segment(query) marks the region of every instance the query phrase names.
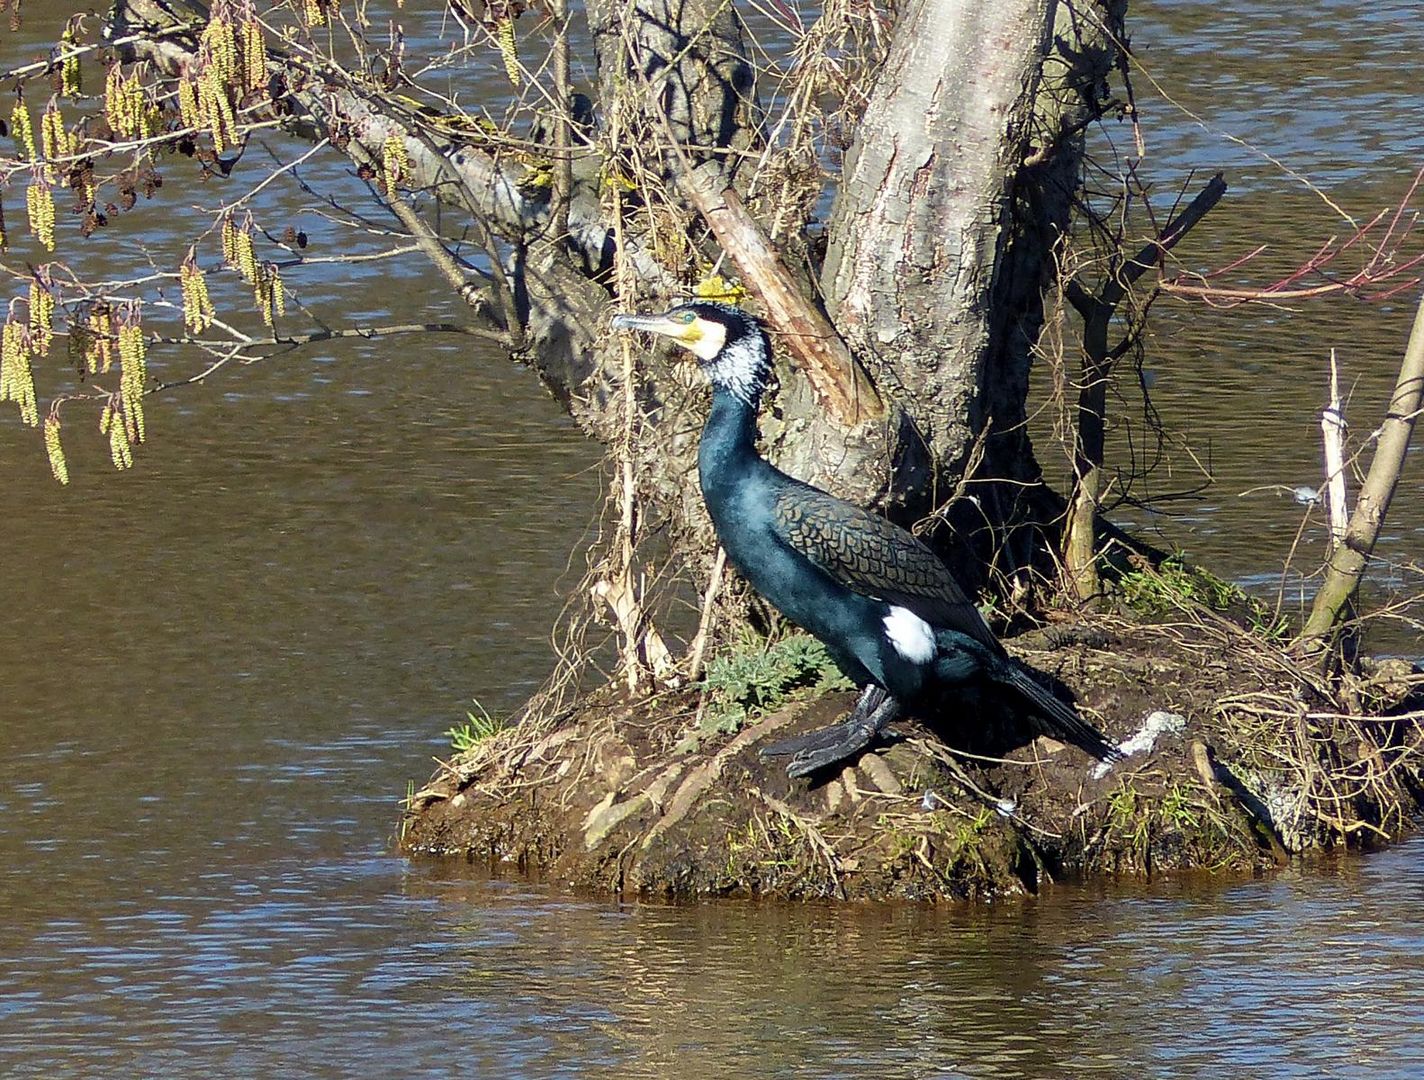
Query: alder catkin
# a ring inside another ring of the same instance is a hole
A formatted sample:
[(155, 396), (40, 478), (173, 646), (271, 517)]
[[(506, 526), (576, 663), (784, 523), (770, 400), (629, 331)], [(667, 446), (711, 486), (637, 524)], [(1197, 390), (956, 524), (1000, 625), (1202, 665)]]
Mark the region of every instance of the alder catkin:
[(12, 108), (10, 120), (11, 134), (24, 159), (33, 161), (38, 157), (31, 117), (27, 106), (23, 99), (18, 99)]
[(203, 116), (199, 105), (197, 88), (195, 82), (187, 78), (179, 80), (177, 92), (179, 111), (182, 124), (185, 128), (201, 131), (208, 126)]
[(55, 247), (55, 210), (52, 192), (47, 182), (37, 176), (31, 182), (26, 191), (26, 202), (31, 232), (47, 250), (52, 252)]
[(249, 19), (242, 24), (241, 39), (245, 87), (248, 91), (265, 94), (268, 86), (267, 63), (264, 38), (260, 24), (254, 19)]
[(205, 274), (191, 257), (181, 267), (180, 273), (185, 325), (191, 334), (200, 334), (207, 330), (213, 321), (215, 312), (209, 295)]
[(404, 139), (400, 134), (392, 133), (384, 140), (382, 165), (387, 194), (393, 193), (398, 184), (407, 180), (410, 174), (410, 166)]
[(74, 24), (72, 21), (60, 35), (60, 44), (63, 55), (61, 63), (61, 95), (71, 98), (76, 98), (82, 93), (82, 73), (80, 61), (76, 50), (78, 43)]
[(7, 321), (0, 335), (0, 401), (13, 401), (18, 407), (21, 421), (29, 426), (37, 426), (39, 422), (30, 356), (27, 328), (17, 322)]
[(45, 418), (43, 430), (46, 452), (53, 476), (62, 485), (68, 485), (70, 481), (67, 465), (60, 437), (61, 426), (58, 416), (51, 414)]
[(54, 295), (38, 281), (31, 281), (29, 289), (29, 327), (32, 349), (35, 355), (42, 356), (48, 355), (53, 339), (53, 320), (56, 304)]
[(106, 406), (110, 416), (108, 431), (110, 442), (111, 458), (115, 467), (122, 470), (131, 467), (133, 462), (132, 451), (128, 436), (126, 424), (122, 419), (115, 416), (112, 407)]
[(506, 16), (500, 19), (496, 26), (496, 38), (508, 78), (513, 86), (517, 87), (521, 86), (521, 74), (518, 56), (514, 18)]

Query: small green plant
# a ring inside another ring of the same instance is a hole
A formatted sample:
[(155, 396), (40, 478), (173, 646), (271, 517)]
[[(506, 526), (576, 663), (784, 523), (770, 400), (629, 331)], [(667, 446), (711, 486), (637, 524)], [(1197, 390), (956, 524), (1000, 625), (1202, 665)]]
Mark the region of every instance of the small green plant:
[(1194, 809), (1190, 795), (1180, 784), (1173, 782), (1166, 788), (1161, 801), (1159, 812), (1163, 822), (1183, 832), (1196, 831), (1201, 827), (1200, 817)]
[(766, 822), (755, 819), (748, 820), (743, 828), (729, 830), (726, 835), (727, 858), (724, 873), (728, 880), (735, 881), (744, 878), (748, 868), (754, 866), (762, 876), (795, 870), (798, 866), (796, 855), (805, 840), (804, 835), (786, 815), (778, 814), (770, 826)]
[(408, 779), (406, 798), (401, 802), (402, 812), (399, 828), (399, 844), (403, 845), (412, 821), (411, 815), (414, 809), (415, 785), (414, 780)]
[(1251, 623), (1250, 628), (1253, 633), (1267, 641), (1275, 643), (1285, 642), (1291, 635), (1292, 629), (1290, 620), (1287, 616), (1279, 614), (1267, 604), (1256, 598), (1249, 598), (1247, 602)]
[(1112, 830), (1126, 839), (1130, 850), (1137, 863), (1145, 870), (1148, 866), (1152, 816), (1151, 806), (1140, 805), (1139, 793), (1124, 779), (1108, 799), (1109, 818), (1108, 822)]
[(1217, 611), (1225, 611), (1235, 607), (1245, 610), (1253, 632), (1269, 641), (1283, 640), (1290, 631), (1289, 621), (1259, 599), (1250, 596), (1238, 586), (1222, 579), (1201, 568), (1187, 564), (1184, 553), (1178, 552), (1167, 557), (1155, 568), (1145, 567), (1127, 572), (1118, 582), (1127, 605), (1147, 616), (1165, 615), (1192, 604), (1198, 604)]
[(783, 704), (799, 691), (823, 692), (853, 688), (853, 684), (841, 674), (821, 643), (804, 633), (794, 633), (770, 643), (751, 635), (745, 636), (734, 651), (710, 661), (702, 683), (708, 702), (698, 729), (685, 744), (689, 750), (703, 737), (719, 733), (734, 733), (748, 723)]
[(1163, 615), (1189, 604), (1199, 604), (1217, 610), (1225, 610), (1234, 602), (1244, 600), (1245, 594), (1237, 587), (1198, 568), (1187, 565), (1183, 554), (1179, 552), (1165, 558), (1156, 568), (1146, 567), (1130, 571), (1121, 577), (1120, 584), (1125, 600), (1135, 609), (1147, 615)]
[(492, 717), (476, 699), (474, 703), (479, 715), (467, 711), (465, 723), (450, 727), (445, 733), (453, 749), (457, 752), (466, 752), (497, 733), (505, 727), (504, 721)]

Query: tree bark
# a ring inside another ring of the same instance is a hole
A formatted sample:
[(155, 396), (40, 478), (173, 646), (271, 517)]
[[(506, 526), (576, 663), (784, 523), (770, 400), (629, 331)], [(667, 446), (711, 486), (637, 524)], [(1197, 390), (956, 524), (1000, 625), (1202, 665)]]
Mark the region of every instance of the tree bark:
[(589, 0), (586, 8), (597, 60), (599, 96), (604, 108), (631, 107), (628, 118), (642, 128), (648, 124), (648, 109), (659, 109), (680, 145), (691, 147), (699, 158), (716, 150), (747, 149), (760, 139), (761, 112), (756, 97), (756, 82), (746, 43), (746, 29), (734, 5), (718, 0), (639, 0), (631, 6), (603, 0)]
[(1050, 28), (1048, 0), (1018, 0), (989, 4), (952, 0), (916, 0), (902, 13), (893, 43), (847, 158), (829, 229), (828, 255), (821, 279), (829, 314), (869, 365), (873, 378), (909, 411), (932, 453), (952, 466), (962, 464), (975, 434), (974, 415), (982, 394), (992, 338), (991, 296), (1008, 219), (1010, 185), (1027, 145), (1028, 123)]
[[(951, 518), (962, 531), (986, 530), (977, 558), (1007, 557), (1002, 569), (1010, 573), (1046, 549), (1030, 535), (1020, 538), (1013, 527), (1052, 512), (1034, 507), (1045, 490), (1026, 427), (1029, 370), (1044, 320), (1043, 295), (1054, 271), (1053, 253), (1069, 226), (1082, 169), (1084, 127), (1100, 112), (1118, 50), (1125, 0), (1074, 3), (1025, 0), (983, 5), (960, 0), (921, 0), (905, 11), (848, 159), (830, 226), (830, 243), (822, 281), (829, 311), (885, 393), (907, 411), (936, 468), (928, 474), (975, 493), (972, 508)], [(974, 581), (973, 557), (958, 565)]]
[[(1113, 0), (1091, 6), (1095, 19), (1080, 19), (1074, 4), (1019, 0), (1002, 5), (953, 0), (917, 0), (901, 16), (842, 175), (820, 279), (831, 324), (819, 323), (804, 279), (779, 261), (745, 210), (736, 167), (761, 140), (761, 117), (743, 26), (731, 7), (714, 0), (641, 0), (629, 9), (596, 0), (587, 7), (594, 38), (603, 121), (622, 136), (613, 154), (677, 170), (668, 135), (695, 161), (714, 159), (732, 180), (700, 206), (715, 236), (760, 288), (776, 330), (792, 334), (807, 363), (806, 376), (785, 377), (762, 423), (768, 454), (791, 473), (862, 502), (907, 500), (906, 517), (932, 506), (937, 484), (962, 472), (977, 438), (1004, 448), (983, 471), (1020, 485), (1039, 481), (1023, 422), (1029, 356), (1041, 322), (1047, 254), (1065, 226), (1080, 167), (1082, 118), (1096, 106), (1105, 49), (1086, 49), (1083, 27), (1098, 26)], [(664, 513), (674, 535), (710, 550), (710, 533), (690, 473), (702, 395), (673, 376), (674, 365), (649, 357), (629, 375), (604, 334), (613, 238), (640, 294), (662, 299), (685, 293), (688, 266), (669, 263), (643, 228), (665, 194), (650, 188), (634, 194), (638, 212), (613, 223), (602, 179), (608, 164), (590, 147), (558, 183), (558, 205), (518, 184), (524, 168), (467, 126), (446, 124), (386, 93), (360, 73), (295, 66), (273, 53), (273, 71), (286, 75), (281, 103), (294, 132), (328, 137), (360, 165), (378, 161), (387, 138), (402, 139), (411, 165), (406, 185), (464, 209), (490, 233), (487, 251), (514, 281), (522, 352), (587, 433), (610, 445), (628, 440), (628, 402), (639, 410), (632, 450), (641, 494)], [(120, 0), (118, 26), (173, 22), (186, 0)], [(143, 54), (173, 75), (195, 62), (196, 40), (190, 37), (157, 42)], [(807, 222), (779, 223), (800, 250)], [(993, 506), (982, 513), (996, 523), (1012, 515)], [(688, 241), (716, 255), (694, 228)]]

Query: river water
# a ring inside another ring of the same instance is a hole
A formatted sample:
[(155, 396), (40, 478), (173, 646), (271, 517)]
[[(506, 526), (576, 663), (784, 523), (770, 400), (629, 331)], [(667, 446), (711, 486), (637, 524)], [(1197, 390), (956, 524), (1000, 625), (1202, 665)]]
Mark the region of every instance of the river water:
[[(0, 634), (0, 1076), (426, 1076), (1424, 1076), (1424, 846), (1419, 842), (1248, 882), (1199, 878), (1054, 890), (1040, 899), (979, 909), (718, 903), (690, 906), (619, 904), (390, 853), (405, 782), (423, 781), (473, 695), (494, 714), (513, 708), (550, 668), (549, 617), (577, 576), (565, 570), (601, 499), (596, 456), (526, 372), (464, 341), (427, 337), (314, 349), (232, 372), (152, 402), (152, 441), (130, 473), (108, 472), (97, 437), (67, 426), (75, 483), (61, 491), (8, 408), (0, 422), (6, 505), (0, 524), (4, 598)], [(1338, 230), (1318, 197), (1221, 132), (1243, 136), (1308, 176), (1354, 214), (1396, 200), (1424, 155), (1424, 110), (1415, 85), (1424, 29), (1412, 3), (1320, 4), (1311, 18), (1241, 1), (1139, 5), (1134, 41), (1145, 64), (1208, 131), (1138, 84), (1159, 180), (1225, 167), (1234, 190), (1183, 256), (1213, 266), (1268, 238), (1281, 266)], [(1369, 430), (1405, 338), (1413, 297), (1387, 304), (1218, 313), (1165, 302), (1148, 352), (1160, 409), (1211, 462), (1217, 484), (1153, 520), (1192, 555), (1269, 595), (1304, 513), (1283, 490), (1316, 483), (1325, 350), (1339, 346), (1359, 430)], [(304, 301), (329, 315), (400, 321), (445, 317), (442, 285), (413, 258), (346, 271), (310, 269), (299, 287)], [(1424, 534), (1424, 480), (1416, 468), (1403, 486), (1385, 552), (1397, 564), (1418, 554)], [(314, 196), (270, 193), (323, 251), (357, 243), (321, 216)], [(113, 260), (145, 261), (129, 235), (95, 238)], [(342, 171), (312, 163), (303, 178), (342, 192)], [(193, 358), (154, 353), (158, 374), (192, 372)], [(195, 221), (180, 195), (162, 206), (181, 232)], [(1385, 647), (1418, 652), (1418, 641), (1395, 627)]]

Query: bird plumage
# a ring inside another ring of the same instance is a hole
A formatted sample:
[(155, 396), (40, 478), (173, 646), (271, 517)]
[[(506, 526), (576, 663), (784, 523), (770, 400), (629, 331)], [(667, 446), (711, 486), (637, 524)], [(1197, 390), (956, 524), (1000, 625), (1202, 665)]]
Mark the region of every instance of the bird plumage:
[(968, 599), (943, 562), (925, 544), (888, 519), (794, 479), (778, 493), (773, 514), (786, 540), (800, 553), (847, 587), (909, 610), (933, 626), (957, 629), (995, 651), (1001, 647), (975, 605)]
[(1012, 688), (1029, 700), (1058, 731), (1101, 759), (1114, 754), (1104, 737), (1044, 689), (1009, 656), (943, 562), (913, 534), (882, 517), (784, 474), (755, 450), (757, 409), (770, 374), (769, 350), (762, 326), (737, 307), (695, 300), (655, 316), (617, 316), (614, 328), (644, 330), (672, 338), (694, 354), (713, 388), (712, 407), (699, 444), (699, 476), (706, 506), (730, 562), (766, 600), (824, 644), (834, 661), (865, 691), (845, 723), (770, 747), (765, 753), (791, 754), (790, 774), (802, 776), (839, 761), (868, 745), (906, 702), (935, 684), (955, 685), (980, 677)]

